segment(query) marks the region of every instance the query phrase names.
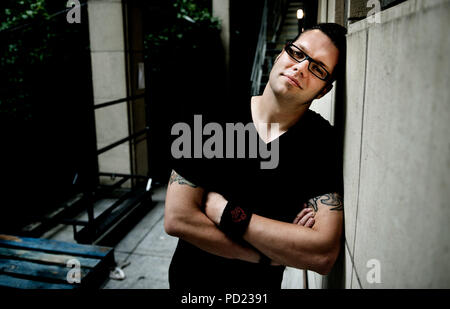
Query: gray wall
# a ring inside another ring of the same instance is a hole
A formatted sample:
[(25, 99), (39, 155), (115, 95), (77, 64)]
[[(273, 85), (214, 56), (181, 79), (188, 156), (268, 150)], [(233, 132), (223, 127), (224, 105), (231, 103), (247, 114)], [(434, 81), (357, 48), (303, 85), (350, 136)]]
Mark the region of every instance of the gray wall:
[[(359, 288), (450, 288), (450, 209), (447, 204), (450, 197), (450, 104), (449, 99), (450, 63), (447, 56), (450, 52), (449, 34), (450, 4), (449, 0), (419, 1), (410, 0), (381, 13), (380, 23), (369, 24), (366, 20), (350, 25), (348, 39), (346, 122), (344, 151), (346, 262), (346, 287)], [(379, 261), (381, 283), (370, 283), (367, 279), (375, 270), (375, 266), (366, 264), (372, 259)]]

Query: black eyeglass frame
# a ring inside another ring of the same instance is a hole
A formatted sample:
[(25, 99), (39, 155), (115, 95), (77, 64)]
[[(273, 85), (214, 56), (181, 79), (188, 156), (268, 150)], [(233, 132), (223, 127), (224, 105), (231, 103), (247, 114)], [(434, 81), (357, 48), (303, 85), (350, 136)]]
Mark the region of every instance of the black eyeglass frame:
[[(312, 58), (301, 49), (295, 45), (290, 41), (288, 41), (285, 46), (285, 50), (288, 55), (295, 61), (299, 63), (301, 63), (307, 60), (309, 60), (308, 69), (312, 74), (321, 80), (326, 82), (330, 80), (332, 75), (325, 69), (323, 65), (322, 65), (317, 61)], [(300, 61), (296, 59), (288, 52), (288, 48), (292, 47), (291, 46), (297, 49), (303, 53), (304, 53), (305, 57), (306, 58)], [(314, 63), (322, 68), (327, 74), (325, 78), (320, 78), (322, 77), (318, 76), (312, 71), (311, 66), (312, 63)]]

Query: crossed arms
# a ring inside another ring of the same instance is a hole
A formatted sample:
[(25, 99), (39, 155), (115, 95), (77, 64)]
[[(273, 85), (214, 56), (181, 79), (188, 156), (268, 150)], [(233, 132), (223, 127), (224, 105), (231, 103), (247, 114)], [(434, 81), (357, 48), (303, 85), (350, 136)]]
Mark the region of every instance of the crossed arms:
[(173, 170), (167, 190), (164, 227), (169, 235), (179, 237), (210, 253), (232, 259), (238, 259), (255, 263), (260, 262), (260, 252), (271, 259), (273, 265), (284, 265), (302, 269), (307, 269), (323, 274), (328, 274), (334, 264), (339, 252), (343, 220), (343, 207), (340, 195), (332, 193), (313, 198), (308, 201), (305, 209), (299, 208), (299, 215), (290, 223), (281, 222), (253, 214), (243, 238), (249, 245), (244, 245), (236, 243), (226, 236), (216, 225), (227, 202), (219, 193), (209, 193), (204, 200), (205, 189), (194, 185)]

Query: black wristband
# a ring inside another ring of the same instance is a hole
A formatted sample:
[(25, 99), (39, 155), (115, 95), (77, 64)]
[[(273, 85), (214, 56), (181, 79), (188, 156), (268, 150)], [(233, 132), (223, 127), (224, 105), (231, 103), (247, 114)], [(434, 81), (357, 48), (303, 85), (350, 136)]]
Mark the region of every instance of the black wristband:
[(252, 215), (252, 211), (250, 209), (234, 205), (232, 202), (228, 201), (220, 220), (219, 229), (223, 231), (226, 235), (235, 240), (241, 239), (247, 228), (249, 224)]
[(265, 255), (261, 253), (260, 252), (260, 257), (259, 264), (266, 265), (270, 265), (271, 263), (271, 259)]

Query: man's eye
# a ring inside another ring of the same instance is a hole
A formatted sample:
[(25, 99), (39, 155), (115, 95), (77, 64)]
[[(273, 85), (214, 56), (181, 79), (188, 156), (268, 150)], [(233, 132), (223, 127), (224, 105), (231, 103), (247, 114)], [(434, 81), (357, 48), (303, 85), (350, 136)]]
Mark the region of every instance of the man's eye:
[(321, 75), (325, 75), (325, 73), (324, 69), (319, 66), (320, 65), (314, 64), (312, 66), (312, 70), (313, 70), (319, 74)]
[(294, 54), (297, 58), (303, 59), (305, 56), (305, 54), (301, 51), (295, 51)]

